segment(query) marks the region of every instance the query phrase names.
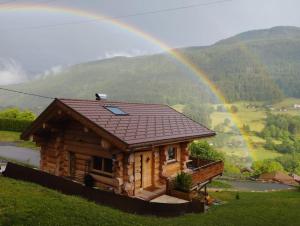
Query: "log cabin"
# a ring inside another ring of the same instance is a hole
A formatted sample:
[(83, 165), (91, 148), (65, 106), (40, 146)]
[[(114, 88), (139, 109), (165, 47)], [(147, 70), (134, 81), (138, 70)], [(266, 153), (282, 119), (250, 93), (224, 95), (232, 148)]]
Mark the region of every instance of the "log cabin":
[(127, 103), (112, 101), (99, 98), (95, 100), (55, 99), (21, 135), (24, 140), (32, 139), (40, 148), (41, 157), (40, 164), (41, 170), (55, 175), (68, 178), (84, 184), (87, 174), (93, 181), (93, 185), (101, 189), (107, 189), (119, 194), (138, 197), (144, 191), (157, 191), (162, 194), (166, 192), (166, 186), (168, 179), (173, 177), (182, 171), (190, 172), (193, 176), (193, 184), (205, 184), (215, 177), (223, 173), (223, 162), (199, 162), (191, 168), (188, 166), (191, 161), (188, 146), (193, 140), (215, 136), (214, 132), (199, 124), (168, 106), (156, 104)]

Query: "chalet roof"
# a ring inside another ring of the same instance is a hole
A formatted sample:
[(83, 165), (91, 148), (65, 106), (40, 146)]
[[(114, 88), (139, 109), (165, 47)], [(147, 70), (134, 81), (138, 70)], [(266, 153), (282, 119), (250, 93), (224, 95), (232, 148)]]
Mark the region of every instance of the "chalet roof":
[[(189, 140), (212, 136), (216, 134), (212, 131), (166, 105), (154, 104), (128, 103), (103, 100), (86, 100), (64, 99), (57, 99), (53, 102), (68, 108), (67, 109), (75, 112), (85, 119), (102, 129), (128, 146), (140, 146), (144, 145), (175, 140)], [(109, 106), (117, 107), (126, 114), (124, 115), (117, 115), (106, 108)], [(33, 133), (33, 125), (28, 130), (24, 132), (22, 136), (25, 137)]]

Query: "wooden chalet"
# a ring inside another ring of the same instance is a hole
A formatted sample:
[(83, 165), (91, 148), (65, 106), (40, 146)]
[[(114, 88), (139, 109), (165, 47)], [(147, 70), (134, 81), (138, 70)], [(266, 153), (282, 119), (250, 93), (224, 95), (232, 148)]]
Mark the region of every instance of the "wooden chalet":
[(21, 138), (27, 140), (32, 138), (41, 148), (41, 157), (40, 166), (41, 170), (58, 176), (67, 177), (73, 180), (83, 183), (87, 174), (93, 178), (95, 186), (129, 196), (138, 196), (144, 191), (164, 193), (166, 189), (166, 184), (169, 178), (175, 176), (183, 170), (192, 174), (194, 185), (204, 184), (223, 172), (223, 162), (191, 161), (188, 149), (188, 144), (196, 139), (214, 136), (214, 132), (188, 118), (182, 114), (165, 105), (132, 103), (127, 103), (104, 100), (89, 100), (55, 99), (21, 136)]

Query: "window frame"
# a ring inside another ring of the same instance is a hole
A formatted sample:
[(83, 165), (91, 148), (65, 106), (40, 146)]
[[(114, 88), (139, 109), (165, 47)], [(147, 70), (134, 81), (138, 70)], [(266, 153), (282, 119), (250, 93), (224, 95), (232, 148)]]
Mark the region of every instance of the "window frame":
[[(113, 175), (113, 159), (97, 156), (92, 156), (92, 158), (91, 171), (102, 175), (105, 176), (107, 176), (112, 177)], [(105, 168), (105, 159), (108, 160), (110, 160), (112, 165), (111, 172), (109, 172), (104, 170)], [(95, 169), (95, 165), (94, 164), (95, 162), (95, 158), (99, 158), (101, 162), (101, 170), (97, 169)]]
[[(178, 161), (177, 158), (177, 147), (175, 146), (170, 146), (172, 145), (168, 146), (167, 151), (167, 163), (173, 163)], [(170, 158), (169, 152), (171, 148), (174, 152), (174, 158), (170, 159), (169, 156)]]

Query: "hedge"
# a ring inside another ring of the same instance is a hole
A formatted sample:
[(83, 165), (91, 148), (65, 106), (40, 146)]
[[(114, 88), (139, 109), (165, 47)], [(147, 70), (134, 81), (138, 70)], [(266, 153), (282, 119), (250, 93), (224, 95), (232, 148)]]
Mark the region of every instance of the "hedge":
[(0, 118), (0, 130), (13, 131), (19, 132), (23, 132), (32, 122), (32, 120), (26, 120), (16, 119), (4, 118)]

